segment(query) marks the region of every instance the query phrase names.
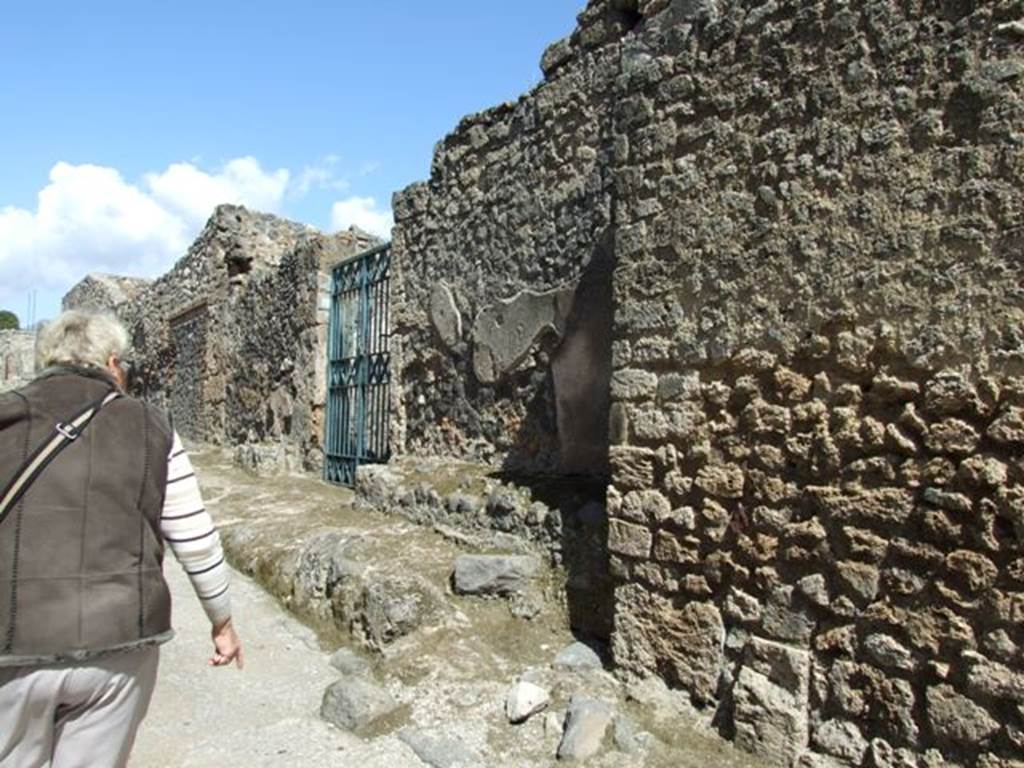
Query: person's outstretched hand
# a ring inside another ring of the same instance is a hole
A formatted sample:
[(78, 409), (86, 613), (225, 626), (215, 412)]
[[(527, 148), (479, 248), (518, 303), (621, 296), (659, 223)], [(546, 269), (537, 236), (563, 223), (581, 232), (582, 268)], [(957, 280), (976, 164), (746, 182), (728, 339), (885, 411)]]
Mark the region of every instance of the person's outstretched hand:
[(227, 620), (212, 628), (211, 634), (214, 645), (214, 652), (209, 661), (210, 666), (218, 666), (229, 665), (232, 661), (236, 662), (239, 669), (244, 667), (243, 655), (240, 640), (229, 618)]

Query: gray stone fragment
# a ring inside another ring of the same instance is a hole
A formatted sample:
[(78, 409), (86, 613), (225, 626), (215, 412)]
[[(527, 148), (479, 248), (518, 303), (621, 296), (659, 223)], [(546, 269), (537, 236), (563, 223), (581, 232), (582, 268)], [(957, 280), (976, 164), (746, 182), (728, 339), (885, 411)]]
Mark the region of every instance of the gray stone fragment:
[(575, 286), (542, 293), (526, 291), (481, 310), (474, 323), (472, 334), (473, 340), (473, 367), (477, 378), (483, 383), (494, 383), (523, 360), (537, 339), (545, 333), (553, 332), (560, 338), (564, 332), (566, 321), (573, 304)]
[(556, 655), (553, 665), (556, 669), (575, 671), (597, 670), (603, 668), (600, 656), (590, 647), (582, 642), (575, 642), (565, 648)]
[(620, 713), (614, 717), (613, 726), (613, 737), (615, 745), (618, 750), (627, 754), (635, 754), (643, 752), (651, 748), (656, 740), (653, 734), (642, 730), (634, 720), (628, 716)]
[(461, 555), (456, 559), (455, 564), (453, 584), (456, 593), (467, 595), (510, 595), (524, 590), (531, 579), (536, 576), (540, 568), (540, 561), (535, 557), (529, 556), (479, 555)]
[(448, 285), (443, 282), (437, 282), (431, 291), (430, 304), (430, 319), (443, 343), (450, 349), (460, 342), (462, 335), (462, 319), (451, 290)]
[(868, 636), (863, 642), (863, 647), (869, 658), (883, 668), (894, 669), (905, 671), (913, 671), (916, 667), (916, 663), (910, 651), (898, 641), (890, 636), (876, 633)]
[(998, 701), (1007, 701), (1024, 706), (1024, 674), (999, 663), (993, 662), (978, 653), (968, 651), (963, 653), (962, 659), (968, 667), (966, 685), (968, 693), (975, 698), (983, 697)]
[(918, 763), (916, 755), (912, 750), (905, 748), (895, 748), (883, 739), (875, 738), (870, 743), (871, 765), (875, 768), (918, 768)]
[(987, 653), (999, 661), (1006, 663), (1012, 663), (1018, 658), (1019, 648), (1012, 640), (1008, 634), (1004, 629), (999, 629), (988, 633), (983, 640), (983, 644)]
[(443, 736), (433, 736), (420, 730), (409, 728), (404, 728), (396, 734), (402, 742), (409, 746), (422, 762), (434, 768), (475, 768), (482, 765), (477, 755), (469, 749), (460, 741)]
[(396, 710), (399, 705), (387, 691), (375, 684), (360, 678), (338, 680), (325, 690), (320, 711), (321, 718), (339, 727), (356, 732), (362, 731)]
[(528, 621), (532, 620), (542, 613), (545, 603), (543, 596), (535, 587), (524, 592), (512, 595), (509, 602), (509, 608), (510, 612), (514, 617)]
[(599, 752), (608, 727), (612, 723), (613, 712), (610, 706), (600, 701), (574, 696), (569, 703), (564, 732), (557, 751), (557, 759), (584, 760)]
[(357, 608), (357, 617), (363, 631), (366, 642), (371, 648), (380, 649), (415, 630), (437, 612), (437, 601), (430, 586), (417, 576), (402, 575), (387, 577), (366, 585), (362, 591)]
[(983, 708), (958, 693), (950, 685), (940, 685), (929, 688), (926, 694), (926, 711), (927, 721), (933, 734), (939, 742), (946, 745), (959, 747), (984, 745), (999, 729), (999, 723)]
[(808, 652), (792, 647), (758, 638), (752, 638), (746, 649), (744, 664), (741, 668), (733, 690), (736, 745), (745, 750), (784, 764), (792, 764), (807, 747), (808, 735), (808, 722), (807, 717), (810, 670), (810, 657)]
[(824, 752), (844, 760), (853, 765), (859, 765), (869, 745), (857, 726), (850, 721), (838, 720), (827, 720), (815, 729), (813, 737), (813, 743)]
[(352, 649), (346, 648), (339, 648), (331, 657), (329, 662), (332, 667), (343, 674), (350, 676), (360, 676), (369, 673), (370, 669), (370, 665), (368, 661)]
[(543, 72), (546, 76), (550, 75), (561, 65), (567, 61), (572, 57), (573, 51), (570, 38), (566, 37), (551, 44), (543, 53), (540, 65)]
[(505, 712), (510, 722), (516, 724), (524, 722), (530, 717), (546, 708), (551, 700), (547, 691), (535, 684), (525, 681), (521, 681), (513, 685), (506, 695)]

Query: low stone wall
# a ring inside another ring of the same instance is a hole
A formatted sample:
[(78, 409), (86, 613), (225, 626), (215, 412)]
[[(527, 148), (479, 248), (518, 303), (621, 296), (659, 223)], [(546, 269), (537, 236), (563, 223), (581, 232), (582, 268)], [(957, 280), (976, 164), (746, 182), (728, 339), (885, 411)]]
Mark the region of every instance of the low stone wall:
[(29, 382), (35, 374), (35, 349), (36, 333), (31, 331), (11, 330), (0, 330), (0, 391), (17, 388)]

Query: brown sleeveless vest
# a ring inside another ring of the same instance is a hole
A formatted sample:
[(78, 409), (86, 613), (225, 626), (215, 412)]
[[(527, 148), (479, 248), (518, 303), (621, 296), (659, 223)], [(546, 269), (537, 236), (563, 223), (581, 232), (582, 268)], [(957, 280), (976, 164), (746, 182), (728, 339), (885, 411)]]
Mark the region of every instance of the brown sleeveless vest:
[[(170, 596), (162, 574), (163, 543), (160, 524), (172, 438), (166, 419), (156, 409), (132, 397), (120, 397), (104, 407), (77, 439), (62, 450), (0, 525), (0, 666), (78, 659), (104, 651), (126, 649), (170, 639)], [(0, 395), (0, 488), (13, 476), (25, 458), (59, 422), (66, 421), (113, 386), (104, 372), (79, 368), (52, 368), (24, 388)]]

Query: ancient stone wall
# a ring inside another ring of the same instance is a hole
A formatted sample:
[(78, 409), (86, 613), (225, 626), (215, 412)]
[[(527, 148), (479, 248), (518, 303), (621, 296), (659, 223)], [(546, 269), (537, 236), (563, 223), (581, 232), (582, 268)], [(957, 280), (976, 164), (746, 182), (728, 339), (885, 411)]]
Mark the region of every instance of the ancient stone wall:
[(98, 310), (110, 310), (136, 297), (149, 285), (151, 280), (97, 273), (91, 273), (76, 284), (62, 299), (62, 308), (66, 310), (72, 308)]
[(138, 392), (170, 412), (181, 435), (194, 440), (235, 447), (241, 462), (266, 469), (320, 467), (325, 395), (325, 350), (330, 264), (375, 245), (376, 239), (355, 230), (327, 236), (306, 226), (236, 206), (219, 206), (186, 255), (168, 272), (125, 300), (106, 288), (125, 284), (121, 278), (89, 276), (65, 297), (65, 305), (114, 310), (126, 323), (132, 336)]
[(28, 383), (35, 374), (35, 345), (36, 337), (35, 332), (18, 330), (0, 330), (0, 391), (13, 389)]
[(1022, 518), (1021, 300), (1024, 188), (1021, 9), (1017, 3), (929, 2), (640, 2), (643, 20), (624, 41), (615, 120), (616, 271), (609, 548), (618, 585), (614, 642), (616, 663), (636, 672), (655, 670), (709, 707), (738, 744), (790, 765), (1002, 764), (1024, 751)]
[(394, 442), (399, 451), (456, 455), (501, 465), (511, 471), (607, 472), (607, 394), (610, 365), (611, 275), (611, 122), (615, 83), (619, 70), (619, 39), (628, 15), (600, 7), (587, 20), (588, 48), (575, 53), (566, 40), (544, 54), (545, 81), (525, 98), (468, 118), (436, 147), (430, 180), (395, 195), (393, 361), (402, 399)]
[(616, 582), (614, 656), (626, 672), (657, 674), (688, 691), (740, 745), (788, 765), (1006, 765), (1024, 750), (1024, 579), (1021, 575), (1023, 465), (1021, 251), (1024, 244), (1023, 13), (1017, 1), (592, 0), (572, 35), (544, 54), (545, 81), (520, 101), (467, 119), (438, 148), (430, 180), (396, 195), (396, 365), (402, 401), (396, 444), (400, 450), (477, 458), (512, 469), (573, 471), (600, 468), (603, 437), (589, 454), (568, 449), (608, 402), (609, 545)]

